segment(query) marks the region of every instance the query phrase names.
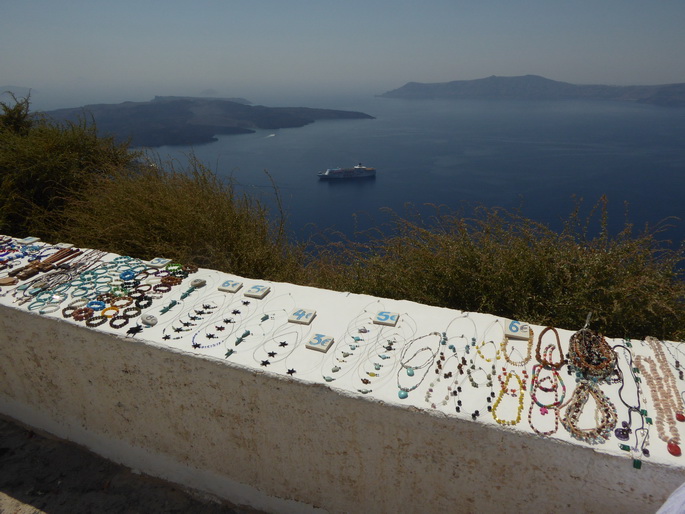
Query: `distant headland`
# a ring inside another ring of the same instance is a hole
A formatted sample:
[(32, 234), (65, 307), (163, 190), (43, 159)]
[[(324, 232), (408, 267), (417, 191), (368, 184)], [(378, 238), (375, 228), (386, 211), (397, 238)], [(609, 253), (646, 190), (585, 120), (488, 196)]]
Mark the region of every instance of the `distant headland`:
[(504, 99), (527, 100), (567, 100), (572, 99), (595, 100), (610, 100), (652, 104), (673, 107), (685, 107), (685, 83), (645, 86), (580, 85), (557, 81), (534, 75), (508, 77), (491, 76), (486, 78), (473, 80), (463, 80), (441, 83), (426, 83), (410, 82), (397, 89), (386, 92), (378, 96), (389, 98), (420, 99)]
[(270, 107), (254, 105), (242, 98), (223, 99), (219, 98), (159, 96), (148, 102), (127, 102), (116, 104), (98, 104), (47, 111), (46, 115), (57, 121), (76, 121), (80, 118), (93, 119), (100, 134), (114, 136), (120, 140), (130, 140), (131, 145), (152, 147), (168, 145), (186, 145), (207, 143), (216, 141), (216, 136), (222, 134), (241, 134), (254, 132), (258, 129), (273, 129), (301, 127), (319, 120), (342, 119), (374, 119), (369, 115), (361, 112), (301, 107)]

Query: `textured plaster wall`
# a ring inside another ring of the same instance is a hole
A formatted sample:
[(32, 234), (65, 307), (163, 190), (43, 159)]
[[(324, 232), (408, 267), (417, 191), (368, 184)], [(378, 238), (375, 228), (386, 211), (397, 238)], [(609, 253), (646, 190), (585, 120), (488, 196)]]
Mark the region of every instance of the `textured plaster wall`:
[(244, 504), (275, 512), (303, 512), (318, 508), (332, 512), (653, 512), (685, 478), (684, 469), (652, 464), (633, 470), (629, 460), (560, 441), (444, 416), (438, 412), (392, 406), (321, 385), (304, 382), (107, 333), (0, 305), (0, 411), (16, 419), (86, 446), (111, 459), (152, 474)]

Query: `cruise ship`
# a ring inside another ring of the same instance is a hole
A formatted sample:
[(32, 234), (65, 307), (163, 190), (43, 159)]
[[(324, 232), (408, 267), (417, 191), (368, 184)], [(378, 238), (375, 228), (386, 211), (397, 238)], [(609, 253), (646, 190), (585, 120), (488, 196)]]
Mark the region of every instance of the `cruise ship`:
[(319, 178), (325, 180), (353, 179), (366, 178), (371, 178), (375, 177), (376, 169), (371, 167), (363, 166), (361, 163), (351, 168), (330, 168), (317, 174)]

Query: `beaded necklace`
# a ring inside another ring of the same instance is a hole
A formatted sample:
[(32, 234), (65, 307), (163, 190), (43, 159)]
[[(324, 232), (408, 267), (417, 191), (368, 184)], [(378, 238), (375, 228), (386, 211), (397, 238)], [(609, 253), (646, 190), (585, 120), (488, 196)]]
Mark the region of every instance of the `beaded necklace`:
[[(497, 377), (501, 387), (498, 395), (492, 408), (492, 417), (498, 424), (505, 425), (515, 425), (520, 422), (524, 404), (527, 372), (523, 369), (522, 378), (516, 371), (503, 368), (503, 373)], [(499, 418), (497, 412), (506, 394), (517, 398), (518, 402), (517, 407), (516, 417), (508, 420)], [(512, 377), (516, 380), (518, 387), (508, 387)]]
[[(676, 421), (685, 421), (685, 409), (682, 398), (677, 388), (675, 378), (672, 374), (660, 341), (652, 337), (647, 337), (646, 342), (654, 354), (654, 358), (640, 355), (635, 357), (636, 364), (645, 378), (653, 400), (657, 415), (656, 421), (658, 437), (667, 444), (667, 449), (672, 456), (681, 456), (680, 439)], [(667, 433), (665, 424), (669, 424)]]
[[(506, 346), (506, 336), (500, 324), (499, 320), (495, 320), (486, 328), (483, 334), (483, 339), (476, 347), (476, 351), (477, 357), (479, 357), (486, 362), (494, 364), (499, 359), (503, 343)], [(493, 339), (488, 340), (486, 336), (491, 329), (496, 326), (499, 327), (502, 333), (502, 338), (500, 344), (496, 344)], [(483, 351), (488, 345), (492, 345), (495, 351), (493, 355), (487, 358)]]
[[(590, 444), (597, 444), (604, 443), (609, 437), (617, 422), (617, 414), (615, 406), (593, 381), (580, 381), (574, 391), (564, 415), (561, 420), (562, 424), (572, 437)], [(595, 418), (596, 424), (595, 428), (582, 429), (578, 427), (579, 419), (590, 396), (594, 398), (596, 403)]]
[(507, 352), (507, 347), (510, 340), (505, 336), (502, 341), (500, 347), (500, 351), (504, 356), (505, 361), (512, 366), (521, 367), (525, 366), (530, 360), (532, 352), (533, 341), (534, 339), (534, 334), (533, 330), (529, 326), (529, 334), (527, 343), (526, 356), (521, 360), (517, 361), (511, 360), (511, 354), (515, 351), (515, 349), (510, 353)]
[[(681, 381), (685, 380), (685, 375), (683, 369), (682, 369), (680, 360), (683, 355), (676, 344), (672, 349), (670, 344), (665, 341), (662, 341), (662, 346), (666, 349), (673, 359), (674, 363), (673, 365), (669, 360), (669, 365), (675, 369), (678, 372), (679, 378)], [(674, 354), (674, 350), (676, 352), (680, 357)]]
[[(540, 333), (536, 348), (536, 359), (541, 365), (547, 369), (552, 369), (559, 370), (566, 362), (562, 348), (559, 335), (557, 331), (554, 327), (547, 327)], [(544, 335), (549, 331), (552, 331), (556, 339), (556, 345), (559, 355), (559, 362), (552, 362), (551, 355), (554, 348), (552, 344), (552, 351), (550, 351), (548, 357), (548, 350), (549, 346), (546, 347), (544, 355), (541, 355), (540, 351)]]
[[(553, 379), (546, 377), (539, 381), (537, 374), (542, 368), (535, 366), (531, 382), (531, 399), (533, 400), (530, 404), (528, 412), (528, 421), (529, 425), (534, 432), (539, 435), (546, 436), (552, 435), (557, 432), (559, 423), (560, 413), (559, 407), (561, 403), (559, 395), (559, 377), (558, 372), (554, 372)], [(542, 416), (549, 414), (550, 409), (553, 413), (554, 425), (552, 429), (544, 431), (538, 429), (533, 422), (533, 413), (537, 406)], [(539, 389), (554, 393), (554, 401), (549, 404), (542, 404), (537, 397), (537, 390)], [(542, 386), (548, 378), (551, 386)], [(565, 395), (565, 386), (562, 392)], [(562, 387), (564, 382), (561, 382)]]
[(445, 356), (445, 352), (441, 351), (439, 355), (440, 369), (438, 369), (437, 378), (430, 383), (423, 401), (430, 404), (432, 409), (437, 409), (437, 404), (431, 401), (433, 393), (440, 383), (443, 377), (447, 379), (452, 378), (454, 379), (447, 385), (447, 392), (441, 403), (442, 407), (447, 405), (454, 386), (459, 378), (458, 374), (455, 375), (454, 371), (444, 371), (447, 369), (451, 359), (456, 358), (458, 361), (458, 355), (456, 353), (451, 353), (447, 356)]
[(569, 349), (569, 366), (574, 368), (579, 379), (591, 380), (596, 382), (608, 379), (613, 374), (616, 364), (616, 355), (603, 336), (595, 333), (589, 329), (583, 328), (572, 335), (570, 340)]
[[(414, 343), (428, 337), (438, 336), (437, 345), (438, 348), (443, 336), (438, 332), (433, 332), (419, 337), (411, 341), (403, 347), (399, 360), (400, 364), (397, 374), (398, 397), (405, 400), (408, 396), (408, 393), (418, 388), (428, 375), (431, 367), (435, 361), (437, 355), (437, 351), (428, 346), (423, 347), (415, 351), (409, 356), (407, 356)], [(416, 375), (416, 371), (424, 370), (419, 380), (410, 386), (402, 385), (402, 381), (405, 375), (412, 378)]]
[[(635, 438), (635, 442), (633, 446), (621, 443), (618, 448), (625, 451), (631, 451), (633, 455), (633, 466), (637, 469), (641, 469), (641, 456), (649, 457), (650, 453), (647, 447), (649, 431), (645, 424), (646, 418), (648, 414), (647, 411), (642, 409), (641, 402), (642, 391), (640, 385), (640, 380), (636, 375), (640, 370), (634, 367), (632, 353), (626, 346), (618, 344), (613, 347), (614, 350), (621, 349), (631, 375), (635, 386), (635, 392), (636, 404), (632, 405), (625, 400), (624, 395), (624, 390), (626, 383), (624, 379), (625, 375), (619, 364), (617, 369), (621, 382), (618, 393), (619, 399), (628, 410), (628, 420), (622, 422), (622, 427), (614, 429), (614, 434), (619, 441), (628, 442), (633, 432)], [(634, 428), (633, 414), (640, 416), (640, 426)]]

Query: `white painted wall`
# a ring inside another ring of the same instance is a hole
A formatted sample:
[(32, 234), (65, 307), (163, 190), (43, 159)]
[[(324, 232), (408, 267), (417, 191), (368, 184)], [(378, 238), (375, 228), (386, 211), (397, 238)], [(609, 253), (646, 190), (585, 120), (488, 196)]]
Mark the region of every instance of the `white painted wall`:
[[(159, 324), (134, 334), (104, 326), (94, 330), (62, 317), (60, 310), (42, 315), (17, 302), (12, 286), (0, 289), (0, 413), (85, 446), (110, 459), (154, 475), (246, 505), (273, 512), (305, 512), (320, 509), (331, 512), (653, 512), (685, 479), (684, 457), (671, 456), (651, 426), (647, 457), (641, 469), (633, 469), (631, 455), (621, 450), (615, 437), (596, 447), (572, 439), (562, 427), (550, 437), (533, 434), (526, 418), (530, 399), (526, 396), (522, 422), (510, 427), (498, 425), (485, 410), (481, 390), (473, 391), (474, 402), (457, 415), (452, 398), (444, 402), (447, 380), (436, 383), (431, 367), (419, 368), (422, 353), (415, 361), (418, 386), (404, 399), (398, 398), (398, 383), (407, 380), (402, 363), (426, 346), (438, 351), (442, 331), (463, 350), (473, 331), (479, 341), (500, 340), (507, 320), (404, 302), (234, 277), (201, 269), (143, 313), (158, 315)], [(397, 347), (375, 377), (368, 374), (377, 347), (392, 339)], [(179, 322), (206, 304), (218, 306), (186, 333), (173, 331)], [(307, 349), (305, 343), (318, 333), (335, 339), (328, 354)], [(317, 312), (311, 325), (289, 324), (288, 317), (300, 307)], [(602, 386), (617, 408), (619, 421), (626, 419), (627, 409), (620, 401), (618, 384)], [(400, 314), (395, 328), (372, 323), (378, 311)], [(246, 297), (244, 293), (260, 283), (272, 289), (262, 300)], [(217, 289), (227, 278), (245, 283), (240, 291), (228, 294)], [(643, 405), (655, 417), (653, 397), (643, 380)], [(505, 401), (499, 413), (506, 420), (516, 415), (516, 403)], [(195, 277), (207, 280), (206, 286), (181, 299)], [(633, 354), (649, 355), (648, 345), (634, 341)], [(210, 328), (223, 325), (219, 339), (205, 338)], [(519, 359), (525, 354), (525, 342), (511, 342)], [(494, 357), (495, 344), (483, 346), (484, 357)], [(622, 392), (624, 399), (637, 395), (634, 384)], [(482, 416), (472, 422), (469, 412), (480, 405)], [(573, 331), (559, 330), (565, 348)], [(570, 395), (575, 385), (572, 378), (562, 373)], [(160, 312), (173, 298), (179, 302), (167, 313)], [(234, 325), (221, 321), (238, 309)], [(236, 340), (249, 328), (251, 334), (237, 345)], [(679, 349), (672, 343), (668, 348), (677, 358)], [(425, 396), (430, 386), (435, 389), (431, 399)], [(286, 350), (276, 343), (290, 341)]]

